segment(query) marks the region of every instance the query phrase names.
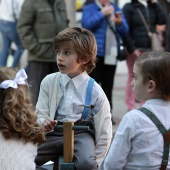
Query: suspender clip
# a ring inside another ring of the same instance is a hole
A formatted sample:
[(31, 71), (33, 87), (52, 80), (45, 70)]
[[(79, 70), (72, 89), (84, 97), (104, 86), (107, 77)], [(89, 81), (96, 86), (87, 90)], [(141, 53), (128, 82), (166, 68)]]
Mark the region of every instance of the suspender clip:
[(91, 105), (84, 105), (84, 107), (89, 108), (91, 108)]

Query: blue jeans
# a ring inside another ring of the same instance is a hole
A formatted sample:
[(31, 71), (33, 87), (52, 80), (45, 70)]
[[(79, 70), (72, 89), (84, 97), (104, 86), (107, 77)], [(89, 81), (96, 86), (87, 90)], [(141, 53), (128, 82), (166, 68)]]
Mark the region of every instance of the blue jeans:
[(16, 24), (15, 22), (11, 22), (2, 20), (0, 20), (0, 30), (2, 34), (2, 49), (0, 55), (0, 66), (6, 66), (8, 57), (10, 52), (11, 44), (13, 41), (16, 44), (17, 48), (14, 54), (14, 58), (13, 62), (12, 67), (17, 67), (19, 63), (20, 58), (23, 51), (23, 48), (18, 35), (17, 31)]

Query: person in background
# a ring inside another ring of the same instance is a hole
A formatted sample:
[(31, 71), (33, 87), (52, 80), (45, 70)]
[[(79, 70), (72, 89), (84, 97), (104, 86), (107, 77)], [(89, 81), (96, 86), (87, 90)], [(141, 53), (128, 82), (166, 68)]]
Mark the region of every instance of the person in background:
[(38, 1), (30, 0), (25, 0), (22, 7), (21, 14), (19, 18), (17, 26), (19, 35), (24, 48), (28, 50), (28, 81), (31, 86), (30, 88), (33, 98), (33, 102), (35, 106), (37, 101), (39, 92), (40, 84), (43, 78), (48, 74), (58, 71), (55, 59), (55, 53), (52, 48), (53, 39), (58, 33), (60, 31), (67, 27), (68, 24), (65, 0), (57, 1), (59, 0), (36, 0)]
[(54, 160), (63, 153), (63, 132), (59, 131), (53, 131), (56, 124), (61, 125), (66, 121), (73, 121), (75, 125), (85, 125), (90, 127), (90, 131), (76, 131), (74, 134), (74, 156), (73, 161), (75, 164), (77, 170), (99, 170), (102, 162), (109, 148), (112, 137), (112, 128), (110, 108), (109, 102), (100, 85), (93, 80), (88, 74), (92, 71), (95, 66), (97, 46), (95, 38), (91, 31), (78, 27), (66, 28), (57, 35), (54, 40), (54, 49), (56, 52), (56, 59), (60, 72), (54, 73), (47, 76), (42, 80), (38, 101), (36, 106), (37, 118), (37, 122), (42, 125), (47, 133), (45, 142), (38, 147), (38, 154), (35, 160), (38, 165), (42, 165), (50, 160)]
[(168, 23), (166, 27), (165, 36), (164, 35), (165, 40), (164, 38), (165, 42), (165, 51), (170, 52), (170, 40), (169, 42), (170, 38), (170, 0), (159, 0), (160, 3), (164, 8), (166, 10)]
[[(19, 0), (14, 2), (13, 0), (1, 0), (0, 3), (0, 29), (2, 36), (2, 48), (0, 54), (0, 66), (6, 66), (7, 64), (7, 60), (11, 50), (11, 46), (12, 42), (15, 43), (16, 47), (16, 51), (15, 49), (13, 56), (14, 58), (13, 60), (12, 67), (17, 67), (19, 64), (20, 58), (22, 54), (23, 50), (23, 47), (20, 41), (17, 30), (17, 25), (16, 27), (18, 16), (19, 16), (19, 12), (22, 5), (23, 0)], [(15, 9), (16, 7), (17, 5), (17, 10)]]
[[(142, 52), (150, 50), (151, 48), (150, 38), (142, 20), (137, 10), (138, 7), (139, 9), (143, 15), (151, 31), (152, 32), (156, 32), (156, 26), (159, 25), (165, 25), (167, 22), (166, 15), (163, 10), (158, 3), (157, 0), (132, 0), (131, 2), (126, 4), (123, 8), (124, 13), (127, 21), (129, 25), (129, 34), (125, 34), (127, 35), (128, 47), (129, 54), (127, 57), (128, 77), (126, 89), (126, 95), (125, 100), (127, 107), (128, 111), (133, 109), (136, 108), (136, 102), (134, 94), (132, 90), (131, 83), (133, 79), (133, 66), (136, 59), (138, 57), (142, 54)], [(140, 103), (143, 104), (143, 102)]]
[(92, 77), (100, 84), (104, 91), (110, 103), (112, 109), (113, 109), (112, 102), (112, 93), (114, 81), (114, 78), (116, 69), (118, 52), (120, 35), (125, 35), (128, 31), (128, 25), (125, 19), (124, 15), (122, 11), (117, 5), (110, 2), (110, 0), (95, 0), (94, 2), (87, 5), (83, 8), (82, 23), (82, 27), (84, 28), (92, 31), (97, 41), (97, 48), (98, 46), (97, 55), (97, 60), (95, 69), (94, 69), (90, 75)]
[[(170, 53), (169, 52), (150, 51), (152, 52), (144, 52), (141, 56), (137, 58), (134, 65), (133, 70), (134, 77), (131, 83), (135, 96), (138, 101), (146, 101), (140, 110), (134, 109), (125, 114), (117, 130), (108, 153), (103, 163), (103, 170), (124, 170), (122, 169), (131, 170), (159, 170), (162, 163), (163, 167), (162, 166), (161, 170), (166, 170), (166, 163), (167, 165), (167, 169), (170, 169), (170, 159), (167, 158), (163, 161), (165, 155), (169, 158), (170, 154), (166, 149), (163, 157), (164, 148), (164, 144), (165, 145), (163, 136), (160, 131), (163, 130), (161, 125), (156, 126), (153, 122), (156, 116), (165, 128), (166, 130), (170, 129), (170, 117), (169, 115), (170, 109)], [(142, 112), (148, 110), (149, 110), (151, 116), (149, 117)], [(169, 150), (169, 142), (167, 142), (167, 146)], [(170, 133), (167, 135), (170, 136)], [(166, 137), (164, 136), (166, 141)], [(159, 131), (158, 126), (160, 129)]]
[[(169, 52), (170, 52), (170, 41), (169, 43), (170, 35), (170, 21), (168, 21), (169, 23), (168, 30), (166, 36), (167, 34), (166, 39), (166, 45), (165, 50)], [(170, 19), (169, 18), (169, 20), (170, 20)]]
[(168, 25), (166, 33), (166, 41), (165, 45), (166, 43), (165, 50), (169, 52), (170, 52), (170, 40), (169, 42), (170, 38), (170, 1), (168, 0), (166, 1), (164, 0), (166, 4), (167, 8), (168, 18)]
[(45, 139), (44, 130), (36, 123), (37, 117), (33, 106), (31, 102), (31, 98), (29, 88), (27, 82), (26, 83), (27, 76), (24, 70), (22, 69), (17, 72), (15, 69), (7, 67), (0, 67), (0, 170), (13, 170), (11, 169), (19, 170), (35, 170), (35, 163), (34, 161), (37, 154), (37, 143), (42, 143)]

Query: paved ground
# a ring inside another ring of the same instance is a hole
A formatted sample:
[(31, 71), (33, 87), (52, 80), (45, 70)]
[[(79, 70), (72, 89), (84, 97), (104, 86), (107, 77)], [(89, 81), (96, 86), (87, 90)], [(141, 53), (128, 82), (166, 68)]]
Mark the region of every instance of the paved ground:
[(116, 73), (114, 87), (112, 94), (113, 92), (113, 109), (112, 113), (113, 117), (116, 122), (116, 125), (113, 126), (113, 132), (115, 133), (120, 122), (124, 114), (126, 113), (127, 109), (126, 105), (125, 104), (125, 89), (127, 81), (127, 69), (126, 62), (125, 61), (119, 62), (118, 63)]

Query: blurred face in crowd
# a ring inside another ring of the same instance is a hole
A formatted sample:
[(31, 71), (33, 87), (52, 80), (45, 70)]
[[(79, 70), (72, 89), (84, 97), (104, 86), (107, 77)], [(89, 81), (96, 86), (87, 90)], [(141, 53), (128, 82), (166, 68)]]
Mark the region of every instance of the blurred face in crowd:
[(106, 6), (105, 5), (110, 3), (110, 0), (98, 0), (101, 5), (102, 3), (102, 6)]

